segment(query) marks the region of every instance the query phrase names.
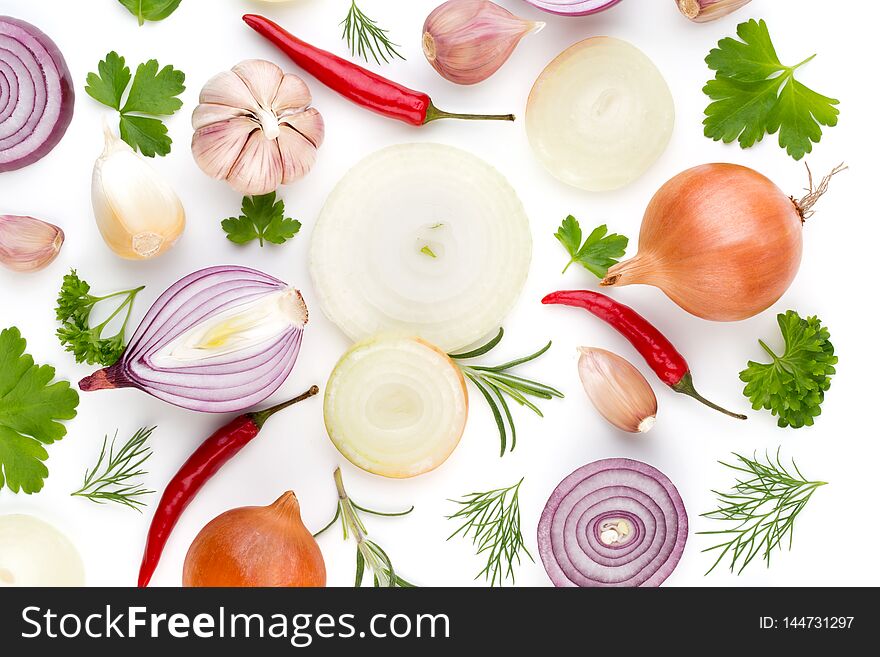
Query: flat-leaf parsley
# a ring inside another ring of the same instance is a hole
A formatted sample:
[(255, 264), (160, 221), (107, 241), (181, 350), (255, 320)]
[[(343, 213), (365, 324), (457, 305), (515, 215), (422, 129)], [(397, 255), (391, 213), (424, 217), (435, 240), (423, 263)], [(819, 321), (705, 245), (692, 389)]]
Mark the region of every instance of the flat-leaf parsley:
[(296, 235), (301, 227), (301, 223), (296, 220), (284, 217), (284, 202), (280, 200), (276, 201), (276, 194), (273, 192), (262, 196), (246, 197), (242, 200), (241, 216), (228, 218), (222, 221), (222, 228), (226, 233), (229, 240), (237, 244), (245, 244), (253, 240), (258, 239), (262, 247), (265, 241), (275, 244), (282, 244)]
[(608, 234), (608, 229), (606, 225), (602, 225), (593, 230), (582, 245), (582, 230), (576, 218), (569, 215), (562, 223), (555, 235), (557, 239), (566, 249), (571, 257), (563, 272), (564, 274), (570, 265), (576, 262), (580, 264), (600, 279), (606, 276), (608, 268), (617, 263), (619, 259), (623, 256), (628, 245), (628, 238), (618, 234)]

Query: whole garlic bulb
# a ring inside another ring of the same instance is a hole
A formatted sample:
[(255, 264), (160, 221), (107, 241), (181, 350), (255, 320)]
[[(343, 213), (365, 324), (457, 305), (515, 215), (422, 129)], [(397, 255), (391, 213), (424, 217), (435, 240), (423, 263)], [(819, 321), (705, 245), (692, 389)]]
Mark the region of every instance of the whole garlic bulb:
[(92, 203), (97, 225), (106, 243), (114, 253), (123, 258), (133, 260), (143, 260), (157, 257), (173, 246), (185, 229), (185, 211), (173, 188), (155, 170), (151, 165), (105, 125), (105, 149), (94, 165), (92, 184)]
[(423, 49), (425, 56), (438, 73), (449, 81), (463, 85), (469, 85), (484, 81), (498, 71), (509, 58), (522, 38), (528, 33), (540, 31), (546, 23), (529, 21), (518, 17), (502, 7), (488, 0), (449, 0), (439, 6), (428, 16), (423, 29)]
[(629, 362), (616, 354), (601, 349), (580, 347), (579, 372), (585, 391), (601, 415), (611, 424), (624, 431), (632, 433), (643, 433), (648, 431), (655, 425), (657, 410), (657, 400), (652, 388), (643, 375)]
[(227, 181), (232, 188), (244, 195), (263, 195), (304, 176), (311, 170), (324, 137), (324, 124), (320, 113), (310, 106), (311, 94), (305, 82), (294, 74), (285, 74), (276, 64), (263, 60), (247, 60), (209, 80), (200, 93), (200, 104), (193, 113), (192, 123), (195, 131), (192, 142), (193, 155), (200, 168), (211, 177)]

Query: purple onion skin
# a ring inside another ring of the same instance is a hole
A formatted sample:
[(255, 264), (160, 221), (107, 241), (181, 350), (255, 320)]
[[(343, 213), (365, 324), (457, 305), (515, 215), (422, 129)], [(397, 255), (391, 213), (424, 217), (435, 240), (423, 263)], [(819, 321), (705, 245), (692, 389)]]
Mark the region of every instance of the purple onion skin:
[[(539, 522), (537, 534), (539, 553), (549, 577), (556, 587), (598, 587), (621, 586), (658, 587), (674, 571), (684, 551), (688, 534), (688, 517), (681, 497), (672, 482), (659, 470), (639, 461), (621, 458), (600, 460), (581, 467), (563, 480), (550, 496)], [(603, 545), (588, 528), (595, 528), (602, 520), (622, 517), (628, 519), (635, 530), (630, 542), (614, 546)], [(643, 483), (648, 482), (661, 499), (659, 503), (647, 492), (631, 485), (634, 478)], [(624, 569), (644, 556), (649, 555), (648, 563), (628, 576)], [(582, 487), (586, 487), (587, 495), (568, 499), (570, 494)], [(557, 519), (556, 515), (563, 506), (568, 507), (570, 514)], [(665, 517), (661, 503), (672, 508), (672, 518)], [(662, 527), (658, 522), (657, 512), (665, 521)], [(589, 567), (578, 571), (576, 562)], [(561, 530), (563, 535), (554, 541), (554, 534)], [(565, 563), (557, 559), (560, 551), (565, 558)], [(626, 506), (638, 508), (640, 513), (634, 512)], [(654, 541), (663, 534), (658, 547)], [(674, 527), (674, 536), (667, 532)]]
[(568, 10), (565, 5), (560, 2), (552, 0), (526, 0), (524, 1), (546, 12), (557, 15), (570, 17), (590, 15), (604, 11), (619, 3), (622, 0), (582, 0), (579, 2), (570, 2)]
[(0, 16), (0, 24), (5, 23), (21, 30), (40, 42), (49, 54), (58, 72), (61, 93), (60, 104), (60, 113), (50, 133), (37, 149), (23, 155), (15, 160), (7, 161), (0, 161), (0, 173), (19, 169), (34, 163), (41, 159), (54, 149), (64, 136), (71, 122), (74, 113), (75, 93), (71, 74), (64, 58), (60, 50), (51, 38), (34, 26), (24, 21), (9, 16)]

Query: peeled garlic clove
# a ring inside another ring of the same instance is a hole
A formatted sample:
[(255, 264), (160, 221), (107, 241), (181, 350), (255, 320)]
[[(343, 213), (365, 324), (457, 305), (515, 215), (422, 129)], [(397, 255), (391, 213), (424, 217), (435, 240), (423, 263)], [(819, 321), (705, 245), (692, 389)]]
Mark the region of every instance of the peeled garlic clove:
[(247, 60), (209, 80), (200, 94), (200, 104), (194, 112), (192, 122), (195, 131), (192, 142), (193, 156), (202, 170), (214, 179), (225, 180), (237, 191), (248, 196), (265, 194), (306, 175), (312, 167), (324, 136), (324, 124), (320, 113), (310, 106), (311, 94), (305, 82), (297, 76), (284, 73), (276, 64), (263, 60)]
[(643, 375), (630, 362), (615, 354), (601, 349), (580, 347), (579, 372), (585, 391), (598, 411), (609, 423), (622, 430), (632, 433), (643, 433), (648, 431), (655, 425), (657, 410), (657, 400), (652, 388)]
[(42, 270), (55, 260), (64, 242), (64, 233), (59, 227), (29, 216), (0, 215), (0, 263), (13, 271), (22, 272), (32, 272)]
[(129, 145), (117, 137), (105, 125), (105, 150), (95, 163), (92, 185), (92, 203), (97, 225), (105, 241), (112, 251), (123, 258), (134, 260), (149, 259), (160, 255), (172, 247), (185, 229), (185, 214), (182, 204), (171, 186), (140, 156), (133, 151)]
[(695, 22), (709, 22), (723, 17), (739, 9), (752, 1), (750, 0), (675, 0), (676, 4), (683, 15)]
[(498, 71), (511, 55), (520, 41), (527, 33), (539, 31), (546, 24), (522, 19), (489, 0), (449, 0), (435, 9), (427, 18), (423, 32), (423, 50), (428, 60), (441, 76), (457, 84), (468, 85), (483, 81)]

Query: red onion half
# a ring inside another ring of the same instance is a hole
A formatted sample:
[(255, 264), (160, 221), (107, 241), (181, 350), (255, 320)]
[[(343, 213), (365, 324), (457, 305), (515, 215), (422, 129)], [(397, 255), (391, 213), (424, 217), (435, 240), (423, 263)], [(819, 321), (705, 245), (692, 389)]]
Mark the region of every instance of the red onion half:
[(549, 13), (566, 16), (581, 16), (601, 12), (617, 4), (620, 0), (524, 0), (530, 4)]
[(560, 483), (547, 502), (538, 526), (539, 552), (550, 579), (559, 587), (659, 586), (673, 571), (681, 558), (688, 536), (688, 519), (684, 504), (676, 488), (664, 474), (643, 462), (627, 459), (604, 459), (579, 468)]
[(34, 26), (15, 18), (0, 16), (0, 172), (15, 170), (36, 162), (50, 152), (63, 137), (72, 119), (75, 95), (70, 73), (61, 52), (50, 38)]
[(219, 413), (240, 411), (254, 406), (274, 393), (288, 377), (298, 356), (308, 312), (299, 292), (267, 274), (241, 266), (217, 266), (195, 272), (177, 282), (162, 294), (145, 316), (119, 362), (79, 381), (82, 391), (130, 387), (138, 388), (162, 400), (190, 410)]

